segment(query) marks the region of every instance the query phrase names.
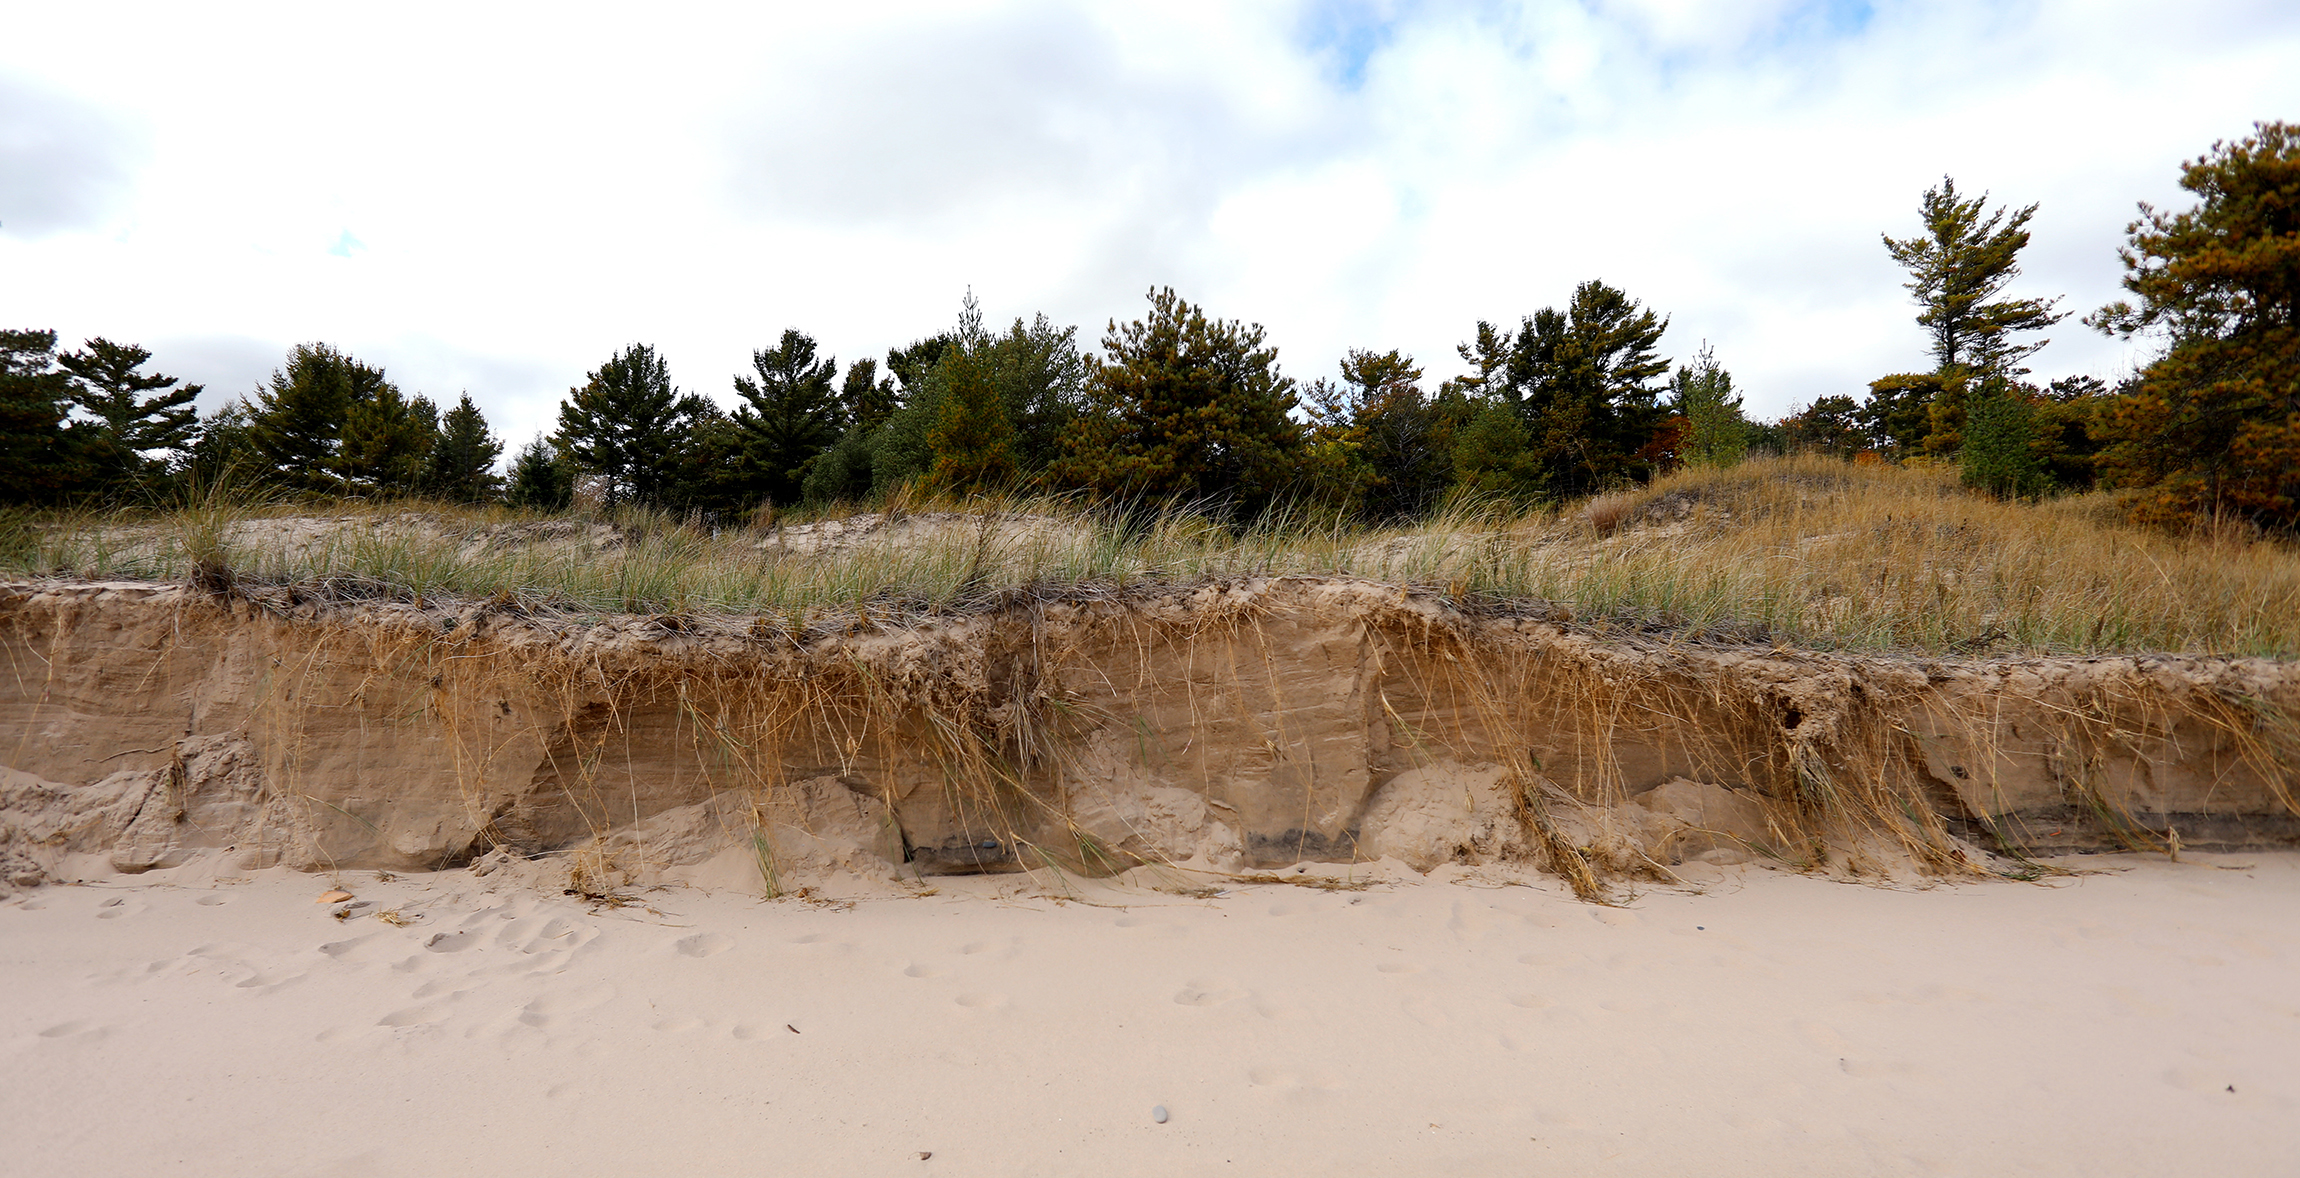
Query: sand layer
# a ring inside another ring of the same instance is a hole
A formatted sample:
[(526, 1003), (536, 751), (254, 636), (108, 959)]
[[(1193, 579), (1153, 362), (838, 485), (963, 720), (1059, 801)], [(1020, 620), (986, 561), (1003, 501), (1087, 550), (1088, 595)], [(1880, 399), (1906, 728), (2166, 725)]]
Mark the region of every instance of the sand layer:
[[(1894, 891), (1754, 869), (1685, 868), (1705, 890), (1653, 889), (1616, 908), (1583, 904), (1559, 883), (1458, 867), (1354, 892), (1252, 885), (1200, 900), (1157, 892), (1155, 875), (1094, 882), (998, 875), (948, 881), (932, 896), (861, 895), (851, 907), (668, 888), (617, 908), (456, 872), (377, 882), (369, 873), (217, 875), (214, 862), (30, 891), (0, 905), (0, 1154), (9, 1173), (316, 1175), (838, 1174), (867, 1175), (1527, 1174), (1892, 1175), (2290, 1174), (2300, 1097), (2300, 856), (2085, 857), (2074, 865), (2113, 869), (2044, 886), (1995, 883)], [(1360, 881), (1411, 877), (1393, 863), (1357, 873)], [(313, 900), (340, 882), (354, 907)]]

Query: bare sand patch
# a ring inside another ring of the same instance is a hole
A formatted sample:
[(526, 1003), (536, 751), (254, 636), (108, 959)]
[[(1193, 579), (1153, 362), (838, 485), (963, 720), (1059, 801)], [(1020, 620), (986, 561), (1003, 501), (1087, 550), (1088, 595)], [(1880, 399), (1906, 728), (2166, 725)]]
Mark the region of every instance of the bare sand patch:
[[(2300, 1101), (2300, 1013), (2289, 981), (2300, 966), (2300, 856), (2083, 857), (2060, 883), (1893, 890), (1741, 868), (1692, 867), (1700, 887), (1644, 889), (1616, 908), (1582, 904), (1558, 883), (1489, 869), (1362, 867), (1363, 891), (1246, 885), (1198, 899), (1155, 890), (1153, 878), (966, 877), (905, 898), (866, 888), (809, 902), (688, 888), (649, 889), (612, 903), (548, 894), (459, 871), (399, 877), (232, 874), (212, 860), (79, 886), (45, 886), (0, 904), (1, 1150), (20, 1173), (404, 1174), (454, 1168), (504, 1175), (592, 1173), (1053, 1174), (2037, 1174), (2285, 1172)], [(335, 881), (354, 901), (312, 904)]]

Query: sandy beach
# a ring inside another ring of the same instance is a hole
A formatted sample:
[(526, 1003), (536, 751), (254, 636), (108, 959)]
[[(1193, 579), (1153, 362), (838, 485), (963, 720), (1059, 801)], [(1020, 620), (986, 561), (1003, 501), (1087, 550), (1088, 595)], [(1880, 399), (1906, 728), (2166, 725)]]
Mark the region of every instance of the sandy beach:
[(1082, 882), (1015, 876), (938, 880), (935, 894), (769, 901), (733, 889), (657, 888), (620, 907), (456, 872), (388, 879), (343, 872), (354, 906), (317, 903), (330, 879), (280, 870), (227, 879), (213, 863), (26, 891), (0, 905), (1, 1153), (11, 1174), (397, 1175), (467, 1170), (499, 1175), (676, 1174), (1909, 1174), (2292, 1173), (2300, 1143), (2300, 856), (2284, 853), (2152, 859), (2100, 856), (2065, 861), (2088, 873), (2047, 882), (1889, 888), (1753, 869), (1688, 866), (1693, 888), (1649, 888), (1610, 908), (1575, 901), (1559, 884), (1485, 869), (1358, 868), (1347, 891), (1261, 883), (1202, 898), (1153, 890), (1159, 879)]

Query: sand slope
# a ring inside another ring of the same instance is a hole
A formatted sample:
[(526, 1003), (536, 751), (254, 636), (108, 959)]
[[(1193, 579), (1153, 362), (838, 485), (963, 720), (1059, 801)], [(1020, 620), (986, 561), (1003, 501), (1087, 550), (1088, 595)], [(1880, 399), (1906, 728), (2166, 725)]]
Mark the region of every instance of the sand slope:
[(196, 866), (23, 893), (0, 907), (0, 1168), (15, 1174), (1160, 1174), (2291, 1174), (2300, 1136), (2300, 855), (2273, 853), (2183, 862), (2085, 859), (2117, 870), (2045, 886), (1995, 884), (1902, 891), (1696, 866), (1708, 892), (1652, 891), (1617, 909), (1576, 903), (1554, 882), (1512, 887), (1458, 868), (1354, 893), (1259, 885), (1201, 901), (1102, 881), (1050, 899), (1025, 876), (949, 881), (933, 897), (864, 899), (848, 910), (680, 888), (647, 894), (645, 907), (607, 908), (456, 872), (376, 884), (367, 872), (342, 877), (367, 907), (340, 922), (313, 900), (328, 881), (278, 870), (227, 883)]

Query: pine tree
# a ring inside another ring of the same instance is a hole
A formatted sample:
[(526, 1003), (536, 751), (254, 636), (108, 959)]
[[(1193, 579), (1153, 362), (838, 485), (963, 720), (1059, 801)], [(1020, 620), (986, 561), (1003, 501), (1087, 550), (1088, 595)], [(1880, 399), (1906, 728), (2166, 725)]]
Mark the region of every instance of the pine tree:
[(518, 452), (513, 461), (506, 499), (510, 506), (545, 512), (565, 511), (572, 504), (575, 474), (563, 457), (545, 437), (537, 437)]
[(483, 415), (466, 392), (441, 419), (438, 438), (429, 456), (423, 485), (426, 493), (455, 502), (476, 503), (494, 499), (503, 483), (493, 468), (503, 452), (503, 443), (492, 435)]
[(588, 374), (584, 385), (573, 388), (561, 406), (553, 445), (579, 472), (598, 477), (606, 504), (659, 503), (672, 484), (678, 450), (696, 406), (684, 401), (669, 379), (667, 365), (649, 345), (632, 344)]
[(1049, 469), (1056, 478), (1108, 494), (1153, 499), (1212, 499), (1254, 511), (1284, 493), (1302, 455), (1302, 431), (1288, 415), (1296, 403), (1293, 380), (1280, 374), (1262, 326), (1212, 319), (1166, 287), (1149, 292), (1150, 315), (1122, 326), (1112, 321), (1102, 342), (1108, 359), (1095, 370), (1094, 408), (1066, 438), (1064, 456)]
[(850, 429), (874, 430), (900, 407), (901, 400), (892, 375), (881, 377), (878, 372), (878, 363), (875, 359), (865, 358), (852, 363), (844, 379), (839, 399)]
[(2028, 400), (2002, 375), (1991, 375), (1980, 380), (1964, 397), (1966, 415), (1960, 459), (1960, 473), (1963, 484), (2003, 498), (2034, 496), (2047, 489), (2047, 481), (2035, 454), (2037, 438), (2034, 409)]
[(2010, 212), (1985, 210), (1987, 195), (1967, 200), (1959, 197), (1953, 179), (1945, 177), (1941, 185), (1925, 192), (1921, 205), (1924, 233), (1905, 239), (1882, 236), (1889, 254), (1911, 274), (1906, 285), (1922, 309), (1917, 320), (1931, 335), (1937, 372), (1946, 375), (1957, 369), (2017, 376), (2018, 362), (2045, 343), (2016, 343), (2013, 334), (2042, 330), (2066, 317), (2053, 309), (2057, 299), (1998, 299), (1998, 295), (2020, 272), (2016, 256), (2031, 240), (2026, 227), (2038, 208), (2035, 204)]
[[(394, 399), (399, 395), (380, 369), (366, 365), (326, 344), (316, 343), (294, 346), (285, 367), (278, 369), (248, 403), (249, 439), (264, 468), (256, 474), (261, 479), (312, 492), (339, 494), (349, 491), (339, 450), (354, 407), (376, 401), (388, 387)], [(363, 427), (381, 422), (363, 421)]]
[(999, 487), (1012, 482), (1016, 474), (1015, 431), (1003, 396), (983, 355), (991, 349), (979, 343), (975, 348), (957, 347), (945, 351), (937, 368), (941, 394), (935, 420), (925, 439), (934, 458), (926, 476), (930, 487), (964, 491)]
[[(1892, 374), (1870, 382), (1868, 396), (1857, 413), (1870, 445), (1895, 457), (1913, 454), (1925, 448), (1933, 429), (1932, 408), (1942, 400), (1951, 382), (1938, 373)], [(1962, 376), (1955, 378), (1961, 386)]]
[(1546, 488), (1543, 467), (1532, 450), (1530, 433), (1520, 412), (1505, 400), (1489, 398), (1460, 431), (1452, 453), (1456, 486), (1471, 496), (1523, 503), (1539, 497)]
[(153, 456), (154, 450), (173, 455), (187, 454), (199, 428), (195, 402), (204, 387), (194, 384), (181, 385), (177, 377), (137, 372), (152, 354), (141, 346), (116, 344), (101, 337), (87, 341), (84, 349), (63, 354), (58, 361), (61, 368), (72, 375), (76, 404), (102, 424), (99, 448), (100, 481), (112, 487), (151, 482), (166, 472), (166, 458)]
[(439, 432), (437, 407), (424, 396), (405, 397), (395, 385), (385, 381), (370, 395), (354, 401), (345, 417), (335, 461), (342, 487), (347, 494), (372, 497), (397, 497), (415, 494), (422, 485)]
[(1065, 436), (1083, 412), (1091, 364), (1075, 347), (1076, 327), (1056, 328), (1042, 312), (1026, 325), (1018, 316), (1007, 333), (985, 342), (979, 360), (996, 389), (1014, 433), (1011, 449), (1018, 470), (1034, 475), (1061, 455)]
[(1826, 395), (1803, 407), (1795, 409), (1777, 424), (1783, 444), (1787, 450), (1817, 452), (1848, 459), (1864, 448), (1868, 434), (1861, 421), (1860, 404), (1851, 397), (1843, 395)]
[(1358, 448), (1373, 478), (1363, 498), (1363, 513), (1374, 520), (1395, 521), (1422, 516), (1437, 507), (1455, 480), (1454, 447), (1458, 433), (1475, 415), (1470, 401), (1453, 382), (1433, 398), (1420, 388), (1423, 371), (1410, 355), (1394, 350), (1383, 353), (1352, 349), (1339, 367), (1355, 406), (1352, 422), (1359, 435)]
[(1686, 420), (1685, 434), (1676, 448), (1687, 465), (1729, 467), (1739, 463), (1747, 451), (1748, 431), (1740, 394), (1734, 391), (1731, 375), (1719, 365), (1705, 340), (1692, 365), (1678, 367), (1668, 394), (1669, 408)]
[(732, 419), (741, 437), (744, 474), (754, 494), (778, 505), (799, 503), (808, 465), (838, 439), (847, 422), (834, 388), (836, 360), (817, 357), (817, 341), (797, 329), (785, 329), (776, 348), (753, 351), (756, 380), (739, 374), (733, 383), (745, 403), (737, 408)]
[(53, 331), (0, 330), (0, 500), (15, 502), (51, 502), (84, 488), (96, 471), (89, 455), (93, 440), (91, 431), (68, 422), (72, 389), (70, 373), (54, 366), (56, 335)]
[(2183, 164), (2181, 186), (2201, 198), (2194, 208), (2174, 214), (2141, 204), (2141, 217), (2129, 226), (2123, 285), (2139, 300), (2104, 307), (2086, 322), (2111, 334), (2162, 333), (2166, 350), (2141, 373), (2137, 386), (2111, 399), (2098, 424), (2100, 472), (2112, 485), (2127, 488), (2136, 519), (2173, 524), (2200, 513), (2232, 511), (2273, 527), (2300, 527), (2300, 125), (2265, 121), (2240, 143), (2216, 143), (2204, 157)]
[(1544, 309), (1524, 319), (1516, 333), (1497, 333), (1481, 321), (1476, 345), (1462, 344), (1461, 353), (1479, 366), (1479, 374), (1456, 382), (1460, 387), (1477, 387), (1515, 407), (1525, 420), (1528, 451), (1546, 496), (1562, 499), (1650, 473), (1650, 466), (1638, 459), (1664, 418), (1653, 381), (1670, 370), (1670, 361), (1656, 356), (1657, 344), (1669, 323), (1624, 293), (1597, 280), (1579, 284), (1566, 310)]

